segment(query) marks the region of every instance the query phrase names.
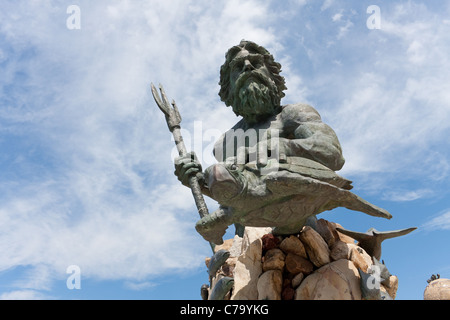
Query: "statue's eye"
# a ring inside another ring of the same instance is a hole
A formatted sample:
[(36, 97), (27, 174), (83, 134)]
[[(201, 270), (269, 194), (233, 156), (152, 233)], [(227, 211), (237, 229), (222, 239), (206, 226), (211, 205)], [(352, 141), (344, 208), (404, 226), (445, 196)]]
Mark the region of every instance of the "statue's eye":
[(231, 170), (237, 170), (237, 168), (236, 164), (232, 164), (230, 167)]

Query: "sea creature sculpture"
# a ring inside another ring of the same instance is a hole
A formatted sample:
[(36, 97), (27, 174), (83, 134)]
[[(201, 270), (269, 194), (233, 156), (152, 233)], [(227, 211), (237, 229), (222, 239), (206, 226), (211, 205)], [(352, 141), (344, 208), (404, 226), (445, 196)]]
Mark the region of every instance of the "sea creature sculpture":
[(221, 249), (216, 252), (212, 257), (208, 265), (208, 272), (210, 280), (215, 276), (217, 272), (220, 268), (230, 256), (230, 252), (224, 249)]
[(226, 295), (226, 294), (230, 292), (234, 285), (234, 279), (230, 277), (224, 277), (220, 279), (219, 279), (212, 289), (209, 295), (209, 300), (224, 300)]
[(217, 244), (221, 244), (223, 235), (229, 225), (234, 224), (256, 227), (275, 227), (273, 233), (279, 235), (299, 232), (309, 217), (314, 216), (324, 211), (339, 207), (343, 207), (370, 215), (389, 219), (392, 217), (390, 213), (370, 203), (349, 191), (352, 187), (350, 181), (338, 175), (332, 170), (317, 162), (305, 158), (291, 157), (284, 163), (269, 161), (263, 169), (254, 162), (239, 165), (234, 163), (224, 162), (213, 165), (205, 170), (205, 179), (212, 197), (221, 205), (219, 209), (210, 215), (204, 217), (197, 222), (196, 227), (197, 231), (207, 240)]
[(417, 229), (415, 226), (411, 228), (391, 231), (379, 231), (371, 227), (366, 233), (362, 233), (348, 230), (341, 228), (336, 228), (336, 230), (340, 232), (357, 240), (359, 246), (363, 248), (371, 257), (375, 257), (379, 261), (381, 257), (381, 244), (384, 240), (405, 235)]
[(201, 287), (201, 296), (202, 300), (208, 300), (209, 294), (209, 285), (207, 284), (203, 284)]

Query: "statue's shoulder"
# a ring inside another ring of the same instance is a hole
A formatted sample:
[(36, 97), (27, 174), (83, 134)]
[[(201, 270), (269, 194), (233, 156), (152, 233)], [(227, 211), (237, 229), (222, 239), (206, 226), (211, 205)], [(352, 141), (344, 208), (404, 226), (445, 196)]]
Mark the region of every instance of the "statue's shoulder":
[(281, 116), (283, 120), (288, 120), (288, 119), (296, 121), (304, 122), (313, 121), (321, 121), (321, 117), (317, 110), (311, 106), (307, 104), (303, 103), (297, 103), (293, 104), (289, 104), (282, 107)]

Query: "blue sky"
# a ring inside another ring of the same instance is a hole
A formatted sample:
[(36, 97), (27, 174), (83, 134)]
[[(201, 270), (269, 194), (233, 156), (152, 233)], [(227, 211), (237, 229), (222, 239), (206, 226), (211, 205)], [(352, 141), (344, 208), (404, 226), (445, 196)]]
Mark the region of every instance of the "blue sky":
[[(371, 227), (384, 231), (412, 227), (419, 228), (409, 235), (384, 242), (382, 256), (391, 273), (399, 277), (398, 299), (422, 299), (427, 280), (434, 273), (450, 279), (450, 253), (448, 247), (450, 227), (450, 140), (450, 3), (443, 1), (341, 1), (337, 0), (235, 1), (13, 1), (1, 0), (0, 5), (0, 285), (0, 299), (200, 299), (200, 286), (208, 281), (203, 258), (210, 255), (209, 245), (195, 232), (194, 225), (198, 217), (190, 191), (179, 184), (173, 173), (174, 146), (162, 115), (154, 103), (149, 86), (151, 82), (163, 84), (168, 95), (176, 100), (183, 118), (182, 125), (188, 148), (197, 152), (205, 166), (212, 164), (210, 149), (213, 140), (239, 120), (218, 98), (219, 70), (227, 50), (244, 38), (265, 45), (282, 65), (288, 89), (282, 103), (304, 102), (314, 106), (339, 137), (346, 162), (340, 174), (354, 181), (354, 193), (391, 212), (393, 219), (386, 220), (343, 209), (337, 209), (317, 216), (339, 223), (348, 229), (364, 232)], [(68, 290), (66, 269), (72, 265), (80, 266), (81, 289)], [(379, 5), (381, 22), (379, 29), (369, 29), (366, 24), (369, 5)], [(80, 29), (67, 28), (67, 7), (75, 4), (80, 10)], [(209, 211), (218, 207), (214, 201), (208, 200)]]

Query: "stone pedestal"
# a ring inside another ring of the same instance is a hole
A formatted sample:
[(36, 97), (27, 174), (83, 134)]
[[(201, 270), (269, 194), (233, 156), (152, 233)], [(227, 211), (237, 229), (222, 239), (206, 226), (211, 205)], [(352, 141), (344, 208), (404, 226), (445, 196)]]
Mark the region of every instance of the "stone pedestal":
[(273, 236), (271, 228), (246, 228), (242, 238), (236, 237), (225, 241), (224, 245), (216, 247), (216, 251), (223, 249), (230, 251), (230, 257), (218, 271), (211, 283), (214, 287), (215, 280), (225, 276), (234, 278), (234, 285), (226, 299), (239, 300), (355, 300), (395, 299), (398, 283), (397, 277), (389, 274), (380, 276), (379, 268), (365, 251), (355, 243), (354, 239), (340, 233), (336, 229), (340, 225), (321, 219), (313, 227), (305, 226), (300, 233), (286, 236)]

